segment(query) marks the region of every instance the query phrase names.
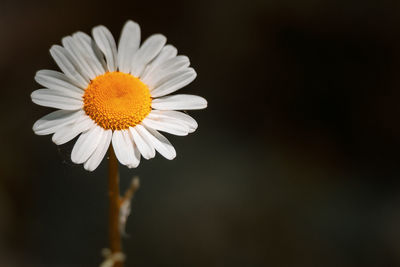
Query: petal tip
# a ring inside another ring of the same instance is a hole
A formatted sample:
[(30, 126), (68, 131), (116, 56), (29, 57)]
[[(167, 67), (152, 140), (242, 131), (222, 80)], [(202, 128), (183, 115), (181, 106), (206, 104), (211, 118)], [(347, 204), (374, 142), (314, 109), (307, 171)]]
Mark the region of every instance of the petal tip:
[(98, 167), (96, 166), (97, 167), (89, 165), (85, 163), (84, 165), (84, 169), (87, 171), (92, 172)]
[(205, 98), (201, 97), (199, 98), (201, 98), (200, 102), (199, 109), (204, 109), (208, 107), (208, 102)]

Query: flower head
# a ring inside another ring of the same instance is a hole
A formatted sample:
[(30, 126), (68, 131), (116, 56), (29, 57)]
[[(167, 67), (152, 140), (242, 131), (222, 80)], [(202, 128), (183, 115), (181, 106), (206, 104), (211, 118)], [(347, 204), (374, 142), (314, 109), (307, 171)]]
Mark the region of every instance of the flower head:
[(202, 97), (185, 94), (169, 95), (191, 83), (196, 78), (196, 72), (190, 66), (189, 58), (177, 54), (177, 49), (171, 45), (166, 45), (166, 37), (160, 34), (153, 34), (140, 45), (140, 28), (138, 24), (129, 20), (123, 28), (118, 46), (109, 30), (103, 26), (98, 26), (92, 29), (93, 38), (81, 31), (62, 39), (62, 46), (53, 45), (49, 51), (62, 72), (50, 70), (39, 70), (34, 79), (45, 88), (34, 91), (31, 95), (33, 102), (39, 105), (59, 109), (38, 120), (33, 126), (34, 132), (39, 135), (53, 134), (52, 141), (58, 145), (65, 144), (79, 135), (71, 154), (71, 159), (74, 163), (83, 164), (85, 169), (91, 171), (97, 168), (111, 144), (120, 163), (132, 168), (137, 167), (142, 156), (146, 159), (154, 158), (156, 150), (167, 159), (173, 159), (177, 154), (171, 144), (159, 131), (182, 136), (195, 131), (198, 125), (193, 118), (179, 110), (204, 109), (208, 102)]

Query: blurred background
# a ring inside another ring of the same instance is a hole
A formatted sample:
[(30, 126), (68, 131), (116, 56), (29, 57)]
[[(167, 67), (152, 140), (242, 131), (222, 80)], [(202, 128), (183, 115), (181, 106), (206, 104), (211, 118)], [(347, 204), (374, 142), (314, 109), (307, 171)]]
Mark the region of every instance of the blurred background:
[(179, 52), (189, 56), (199, 78), (182, 91), (203, 96), (210, 102), (207, 110), (190, 112), (199, 122), (199, 130), (187, 137), (167, 136), (177, 149), (178, 157), (171, 162), (159, 156), (149, 161), (143, 160), (139, 168), (131, 170), (121, 166), (121, 190), (125, 189), (134, 175), (140, 175), (142, 185), (133, 201), (132, 213), (127, 224), (128, 238), (124, 239), (124, 248), (128, 258), (127, 266), (396, 266), (400, 266), (400, 184), (399, 179), (400, 115), (400, 2), (385, 0), (289, 0), (115, 1), (21, 1), (1, 0), (0, 7), (1, 152), (0, 157), (0, 266), (98, 266), (102, 260), (100, 251), (107, 246), (107, 159), (91, 174), (69, 160), (74, 141), (59, 147), (51, 142), (51, 136), (35, 136), (31, 128), (34, 122), (52, 110), (32, 104), (29, 94), (40, 87), (32, 78), (38, 69), (57, 69), (48, 52), (51, 45), (60, 43), (62, 37), (79, 30), (89, 33), (92, 27), (104, 23), (117, 38), (125, 21), (131, 18), (141, 25), (143, 39), (153, 33), (162, 32)]

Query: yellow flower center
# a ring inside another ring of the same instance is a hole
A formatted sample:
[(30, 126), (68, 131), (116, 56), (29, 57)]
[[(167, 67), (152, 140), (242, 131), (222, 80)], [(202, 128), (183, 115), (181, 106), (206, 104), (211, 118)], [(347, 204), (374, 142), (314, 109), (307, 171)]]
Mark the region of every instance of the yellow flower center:
[(84, 104), (83, 108), (87, 115), (100, 126), (105, 129), (120, 130), (135, 126), (141, 122), (151, 111), (151, 103), (152, 99), (148, 87), (137, 78), (129, 74), (118, 72), (109, 72), (96, 77), (87, 87), (83, 96)]

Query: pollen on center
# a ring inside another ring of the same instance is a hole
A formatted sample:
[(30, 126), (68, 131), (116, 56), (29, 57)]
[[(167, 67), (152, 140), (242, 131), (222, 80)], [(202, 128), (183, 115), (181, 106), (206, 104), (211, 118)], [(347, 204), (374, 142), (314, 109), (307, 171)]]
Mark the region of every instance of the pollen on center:
[(87, 115), (100, 126), (105, 129), (120, 130), (132, 127), (138, 124), (150, 113), (152, 100), (149, 89), (146, 85), (137, 78), (129, 74), (118, 72), (108, 72), (93, 79), (85, 91), (83, 96), (84, 104), (83, 108)]

